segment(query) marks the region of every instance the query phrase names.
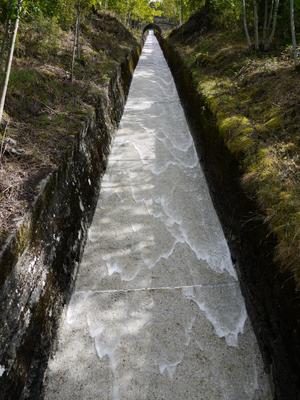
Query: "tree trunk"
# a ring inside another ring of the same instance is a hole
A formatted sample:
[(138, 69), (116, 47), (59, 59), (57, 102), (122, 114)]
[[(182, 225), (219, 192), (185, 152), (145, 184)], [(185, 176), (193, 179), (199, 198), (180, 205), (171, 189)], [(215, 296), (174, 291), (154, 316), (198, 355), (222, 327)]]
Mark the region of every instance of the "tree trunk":
[(257, 4), (256, 0), (253, 0), (254, 14), (254, 20), (255, 38), (255, 49), (258, 50), (259, 48), (259, 36), (258, 21), (258, 17)]
[(269, 34), (271, 26), (273, 14), (274, 8), (274, 0), (272, 0), (271, 5), (271, 7), (268, 20), (267, 27), (267, 34)]
[(131, 12), (129, 12), (126, 19), (126, 26), (129, 28), (131, 28)]
[(74, 80), (74, 70), (76, 58), (76, 52), (78, 45), (77, 41), (78, 39), (78, 35), (80, 16), (80, 9), (81, 8), (77, 7), (76, 14), (76, 19), (74, 37), (73, 48), (72, 59), (71, 70), (71, 74), (70, 78), (72, 83)]
[(247, 41), (248, 46), (250, 49), (252, 45), (251, 40), (248, 29), (247, 19), (246, 8), (246, 0), (242, 0), (243, 2), (243, 21), (244, 29)]
[(182, 25), (183, 21), (183, 5), (182, 0), (180, 0), (179, 5), (179, 12), (180, 26)]
[(290, 21), (291, 27), (292, 45), (293, 56), (295, 67), (297, 67), (297, 45), (295, 28), (294, 9), (294, 0), (290, 0)]
[(278, 14), (279, 2), (281, 0), (275, 0), (275, 4), (274, 13), (273, 17), (272, 30), (266, 44), (265, 48), (266, 50), (269, 49), (272, 42), (274, 38), (276, 29), (277, 19)]
[(9, 40), (10, 23), (10, 19), (8, 17), (5, 24), (5, 29), (3, 37), (1, 44), (0, 57), (0, 62), (1, 68), (3, 71), (4, 73), (5, 65), (4, 61), (5, 57), (7, 44)]
[(268, 0), (265, 0), (264, 7), (264, 16), (263, 33), (263, 37), (262, 42), (263, 40), (263, 45), (265, 46), (267, 34), (267, 30), (268, 16)]
[(80, 40), (81, 28), (80, 30), (81, 26), (80, 27), (81, 19), (81, 15), (79, 11), (78, 19), (77, 36), (77, 58), (80, 59), (81, 55), (81, 45)]
[(1, 97), (0, 104), (0, 124), (2, 121), (3, 115), (5, 102), (11, 70), (16, 40), (17, 35), (19, 26), (20, 16), (23, 0), (18, 0), (17, 7), (17, 14), (14, 26), (14, 29), (12, 37), (8, 56), (5, 71), (5, 75)]

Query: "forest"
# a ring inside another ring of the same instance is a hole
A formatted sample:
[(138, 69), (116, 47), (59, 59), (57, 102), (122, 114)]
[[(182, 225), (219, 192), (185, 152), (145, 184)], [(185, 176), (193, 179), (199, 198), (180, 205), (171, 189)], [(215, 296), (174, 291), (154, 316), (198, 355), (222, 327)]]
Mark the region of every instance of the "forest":
[(285, 43), (289, 46), (296, 68), (298, 64), (297, 31), (299, 27), (296, 16), (300, 11), (300, 5), (297, 1), (281, 2), (277, 0), (252, 1), (226, 0), (176, 0), (150, 1), (144, 0), (112, 1), (88, 0), (76, 1), (42, 0), (32, 1), (1, 0), (0, 9), (0, 19), (2, 26), (2, 34), (0, 54), (2, 69), (6, 73), (2, 83), (0, 110), (0, 120), (2, 120), (6, 95), (20, 20), (26, 24), (40, 24), (42, 28), (48, 25), (50, 29), (54, 30), (56, 25), (64, 30), (73, 29), (74, 33), (74, 43), (72, 53), (72, 60), (70, 68), (70, 78), (73, 79), (74, 65), (80, 53), (80, 21), (93, 10), (111, 12), (118, 16), (128, 27), (134, 27), (144, 22), (151, 22), (154, 16), (163, 16), (180, 25), (194, 13), (205, 7), (210, 15), (213, 26), (220, 29), (239, 31), (243, 28), (248, 47), (262, 52), (268, 50), (277, 43)]

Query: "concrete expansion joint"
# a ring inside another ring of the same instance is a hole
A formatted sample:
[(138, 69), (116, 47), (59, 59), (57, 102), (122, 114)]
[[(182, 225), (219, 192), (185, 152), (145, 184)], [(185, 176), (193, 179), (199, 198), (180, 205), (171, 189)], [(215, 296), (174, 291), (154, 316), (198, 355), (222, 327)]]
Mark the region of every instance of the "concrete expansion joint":
[(199, 288), (210, 288), (225, 287), (236, 286), (237, 282), (224, 282), (226, 283), (210, 284), (189, 285), (175, 286), (147, 287), (137, 288), (119, 289), (97, 290), (79, 290), (74, 293), (79, 294), (93, 294), (91, 293), (99, 294), (103, 294), (124, 293), (141, 292), (146, 291), (144, 292), (165, 291), (170, 291), (190, 289)]
[(156, 104), (176, 104), (180, 103), (180, 102), (179, 98), (178, 100), (166, 100), (154, 101), (151, 103)]

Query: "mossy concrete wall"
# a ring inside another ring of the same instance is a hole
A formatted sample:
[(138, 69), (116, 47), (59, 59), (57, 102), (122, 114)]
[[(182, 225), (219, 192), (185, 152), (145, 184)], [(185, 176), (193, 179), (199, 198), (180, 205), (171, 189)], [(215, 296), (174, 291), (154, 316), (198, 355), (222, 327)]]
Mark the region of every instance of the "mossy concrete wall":
[(199, 156), (209, 184), (212, 197), (230, 247), (233, 259), (235, 263), (251, 320), (260, 345), (266, 368), (273, 376), (274, 396), (277, 400), (300, 399), (300, 329), (298, 321), (300, 320), (300, 303), (294, 281), (280, 267), (274, 263), (275, 238), (271, 235), (265, 223), (265, 219), (255, 199), (255, 193), (246, 193), (241, 183), (242, 172), (239, 161), (225, 144), (217, 127), (215, 114), (218, 110), (211, 109), (208, 99), (195, 88), (191, 71), (187, 67), (180, 55), (168, 41), (160, 37), (159, 40), (173, 74), (191, 129)]
[(0, 256), (0, 400), (39, 399), (43, 375), (56, 333), (57, 325), (63, 306), (68, 300), (86, 240), (87, 230), (92, 220), (100, 189), (101, 177), (105, 171), (112, 138), (122, 115), (132, 76), (139, 57), (141, 47), (133, 50), (116, 70), (107, 87), (99, 97), (94, 111), (84, 125), (72, 149), (65, 157), (59, 168), (41, 184), (40, 192), (30, 213), (25, 217), (16, 234), (10, 238)]

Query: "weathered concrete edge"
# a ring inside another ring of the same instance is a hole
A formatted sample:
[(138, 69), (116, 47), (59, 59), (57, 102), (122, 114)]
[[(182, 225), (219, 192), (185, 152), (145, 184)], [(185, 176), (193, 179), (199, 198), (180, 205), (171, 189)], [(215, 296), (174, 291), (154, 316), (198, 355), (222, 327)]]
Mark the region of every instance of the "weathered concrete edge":
[(271, 373), (274, 386), (274, 398), (279, 400), (300, 399), (299, 363), (300, 355), (300, 329), (299, 325), (300, 311), (300, 306), (295, 284), (289, 276), (281, 271), (280, 267), (274, 264), (274, 257), (275, 239), (264, 222), (263, 214), (255, 200), (246, 194), (241, 184), (241, 172), (239, 168), (239, 161), (230, 153), (217, 129), (216, 118), (203, 94), (199, 93), (193, 83), (193, 77), (180, 55), (172, 45), (165, 39), (157, 36), (174, 77), (191, 129), (199, 156), (209, 184), (211, 194), (231, 250), (232, 256), (238, 272), (243, 294), (245, 298), (249, 315), (257, 337), (264, 359), (266, 370)]
[(87, 235), (87, 231), (92, 219), (99, 195), (101, 178), (105, 171), (112, 138), (122, 115), (134, 70), (139, 58), (144, 40), (131, 52), (116, 70), (111, 78), (108, 86), (98, 100), (94, 112), (87, 120), (71, 151), (69, 151), (58, 169), (45, 180), (30, 213), (27, 214), (14, 235), (10, 237), (0, 257), (0, 400), (40, 398), (42, 378), (56, 332), (59, 317), (63, 306), (68, 299), (76, 275), (77, 267), (82, 255)]

